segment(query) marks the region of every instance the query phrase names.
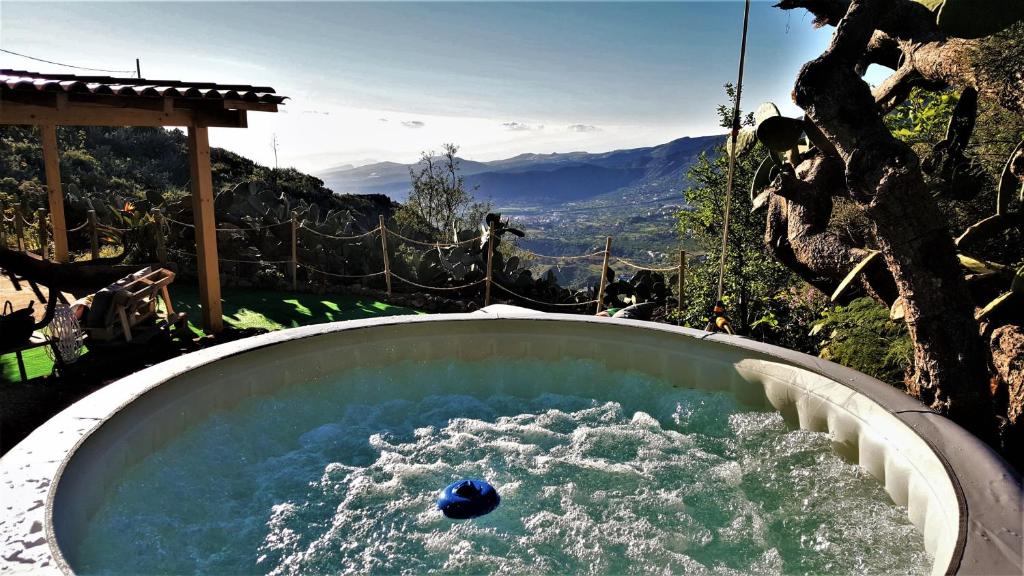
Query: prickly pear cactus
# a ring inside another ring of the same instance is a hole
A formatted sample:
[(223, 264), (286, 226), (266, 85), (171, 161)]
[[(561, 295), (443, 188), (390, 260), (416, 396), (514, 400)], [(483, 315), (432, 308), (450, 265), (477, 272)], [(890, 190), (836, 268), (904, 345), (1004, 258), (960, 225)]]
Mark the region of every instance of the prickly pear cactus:
[(779, 153), (787, 152), (796, 148), (803, 132), (803, 121), (782, 116), (777, 107), (772, 102), (766, 102), (759, 106), (754, 115), (755, 119), (757, 139), (770, 149)]
[(966, 39), (976, 39), (995, 34), (1011, 26), (1018, 21), (1024, 20), (1024, 3), (1019, 0), (916, 0), (936, 14), (936, 23), (940, 30), (947, 35)]

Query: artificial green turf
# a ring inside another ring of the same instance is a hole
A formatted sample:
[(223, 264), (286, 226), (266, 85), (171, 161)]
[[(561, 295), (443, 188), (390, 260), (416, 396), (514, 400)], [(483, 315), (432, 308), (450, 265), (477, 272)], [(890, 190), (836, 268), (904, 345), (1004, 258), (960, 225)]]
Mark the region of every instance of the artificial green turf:
[[(45, 376), (51, 373), (53, 365), (52, 361), (47, 354), (46, 348), (38, 347), (23, 352), (22, 354), (26, 370), (27, 377), (30, 379)], [(0, 356), (0, 380), (5, 381), (11, 381), (15, 382), (20, 380), (20, 376), (15, 355), (10, 353), (9, 355)]]
[[(419, 314), (415, 310), (355, 296), (336, 294), (330, 295), (299, 294), (286, 292), (225, 289), (221, 292), (225, 324), (237, 328), (263, 328), (271, 330), (337, 321), (394, 315)], [(170, 292), (176, 312), (187, 312), (192, 330), (201, 335), (201, 313), (197, 288), (187, 285), (171, 284)], [(52, 362), (42, 347), (22, 353), (29, 379), (48, 375), (52, 370)], [(0, 356), (0, 378), (10, 381), (20, 380), (15, 355)]]
[[(225, 324), (237, 328), (262, 328), (273, 330), (337, 321), (396, 315), (418, 314), (415, 310), (355, 296), (337, 294), (332, 295), (299, 294), (286, 292), (225, 289), (222, 293), (222, 302)], [(191, 286), (175, 287), (170, 291), (176, 312), (187, 312), (191, 327), (198, 332), (202, 317), (197, 290)]]

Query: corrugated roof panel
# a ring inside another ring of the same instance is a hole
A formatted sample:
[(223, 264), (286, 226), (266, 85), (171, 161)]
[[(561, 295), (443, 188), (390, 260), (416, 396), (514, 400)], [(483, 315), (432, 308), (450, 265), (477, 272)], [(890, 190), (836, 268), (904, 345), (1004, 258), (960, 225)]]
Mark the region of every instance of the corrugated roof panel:
[(106, 76), (82, 76), (67, 74), (38, 73), (20, 70), (0, 69), (0, 85), (12, 90), (58, 91), (93, 94), (150, 97), (164, 97), (208, 99), (222, 99), (281, 104), (287, 97), (276, 94), (272, 87), (212, 83), (208, 82), (190, 82), (174, 80), (152, 80), (136, 78), (118, 78)]

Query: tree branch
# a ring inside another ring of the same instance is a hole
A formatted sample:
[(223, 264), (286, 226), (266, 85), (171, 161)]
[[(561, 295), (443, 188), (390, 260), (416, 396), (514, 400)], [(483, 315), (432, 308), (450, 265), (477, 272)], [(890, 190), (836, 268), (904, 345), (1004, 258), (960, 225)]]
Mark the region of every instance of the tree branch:
[(915, 84), (921, 81), (922, 77), (913, 66), (902, 66), (873, 91), (875, 101), (883, 113), (887, 113), (896, 107), (908, 98)]
[(856, 69), (857, 73), (863, 76), (871, 64), (877, 64), (895, 70), (899, 69), (903, 56), (903, 51), (898, 41), (882, 31), (875, 31)]
[[(818, 155), (801, 163), (796, 176), (781, 179), (768, 189), (772, 194), (768, 208), (765, 242), (776, 258), (810, 284), (826, 295), (832, 294), (841, 281), (868, 253), (867, 249), (852, 246), (827, 228), (833, 207), (831, 197), (846, 195), (842, 164), (837, 158)], [(858, 280), (864, 291), (890, 305), (898, 295), (891, 274), (882, 266), (871, 266)], [(855, 290), (845, 294), (842, 301), (846, 302), (856, 296)]]

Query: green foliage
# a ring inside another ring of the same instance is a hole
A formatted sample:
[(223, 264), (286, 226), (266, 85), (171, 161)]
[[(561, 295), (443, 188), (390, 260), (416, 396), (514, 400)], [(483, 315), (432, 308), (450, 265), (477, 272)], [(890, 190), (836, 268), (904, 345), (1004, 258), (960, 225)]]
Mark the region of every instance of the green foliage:
[[(100, 228), (101, 253), (109, 255), (105, 243), (115, 244), (115, 254), (125, 248), (128, 261), (152, 261), (155, 247), (152, 219), (146, 216), (154, 207), (162, 206), (172, 218), (191, 220), (191, 204), (187, 199), (190, 177), (186, 153), (188, 140), (181, 131), (158, 128), (60, 127), (58, 133), (67, 227), (76, 228), (86, 221), (88, 210), (95, 210)], [(376, 228), (377, 214), (391, 211), (391, 201), (379, 196), (347, 197), (335, 196), (320, 180), (292, 169), (269, 169), (223, 149), (211, 149), (212, 178), (218, 194), (215, 204), (218, 213), (267, 225), (286, 217), (285, 205), (321, 215), (307, 226), (329, 234), (353, 233), (343, 226), (357, 220), (356, 231)], [(47, 205), (39, 134), (31, 128), (0, 127), (0, 209), (12, 214), (11, 204), (19, 202), (26, 216)], [(290, 246), (272, 235), (235, 233), (229, 239), (221, 234), (221, 249), (226, 258), (249, 259), (274, 254), (275, 261), (288, 257)], [(194, 252), (194, 237), (187, 228), (165, 229), (167, 247), (183, 252)], [(89, 234), (81, 232), (68, 234), (71, 252), (89, 252)], [(309, 235), (301, 236), (298, 247), (306, 255), (318, 246), (308, 246)], [(225, 264), (221, 269), (230, 271), (238, 266)], [(114, 229), (133, 228), (128, 233)], [(183, 271), (193, 263), (186, 260)], [(122, 210), (129, 203), (134, 210)]]
[(422, 154), (418, 169), (410, 168), (412, 190), (407, 201), (396, 216), (396, 222), (401, 229), (440, 241), (446, 241), (462, 229), (476, 228), (482, 218), (489, 210), (489, 206), (475, 202), (471, 191), (467, 189), (463, 177), (459, 171), (459, 160), (456, 156), (458, 149), (456, 145), (448, 143), (443, 145), (443, 153), (439, 156), (431, 152)]
[(950, 91), (932, 92), (918, 88), (914, 88), (907, 100), (895, 108), (885, 119), (886, 126), (894, 136), (909, 144), (927, 144), (931, 146), (943, 139), (950, 119), (958, 101), (956, 94)]
[(975, 0), (915, 0), (936, 14), (936, 23), (943, 32), (951, 36), (969, 39), (983, 38), (1005, 30), (1024, 18), (1024, 4), (1017, 0), (989, 0), (982, 2)]
[[(136, 201), (142, 209), (148, 209), (153, 192), (169, 200), (187, 194), (190, 178), (186, 154), (187, 140), (183, 131), (159, 128), (91, 127), (83, 128), (59, 127), (58, 132), (62, 177), (70, 216), (84, 216), (86, 198), (101, 205), (121, 205), (128, 200)], [(44, 181), (42, 157), (38, 133), (35, 129), (12, 126), (0, 127), (0, 200), (10, 203), (18, 201), (40, 208), (42, 199), (33, 197)], [(290, 168), (277, 170), (264, 167), (226, 150), (215, 148), (211, 152), (212, 175), (215, 189), (220, 190), (248, 180), (271, 182), (282, 192), (309, 201), (322, 201), (333, 196), (320, 180)], [(17, 192), (30, 195), (15, 199)]]
[[(946, 173), (936, 165), (933, 175), (926, 175), (926, 182), (935, 194), (937, 203), (954, 236), (993, 215), (994, 211), (999, 213), (1014, 212), (1014, 207), (1010, 205), (1016, 190), (1004, 175), (1007, 159), (1024, 135), (1024, 118), (1007, 112), (998, 103), (982, 98), (977, 102), (977, 115), (970, 141), (962, 152), (970, 156), (967, 171), (954, 170), (954, 174)], [(952, 121), (960, 99), (953, 91), (929, 92), (915, 87), (908, 99), (885, 117), (886, 124), (895, 136), (907, 142), (924, 161), (922, 165), (945, 163), (942, 157), (932, 159), (938, 146), (940, 155), (949, 155), (942, 143), (951, 141), (949, 136), (957, 133), (958, 124), (967, 123)], [(1013, 36), (1024, 34), (1024, 24), (1019, 24), (1010, 30), (982, 41), (975, 58), (978, 65), (997, 77), (1007, 74), (1005, 66), (1024, 68), (1024, 40)], [(1022, 256), (1019, 233), (1011, 229), (993, 230), (971, 250), (979, 250), (989, 258), (1012, 263)], [(965, 177), (968, 184), (981, 185), (971, 197), (956, 197), (960, 190), (949, 190), (954, 187), (961, 187)], [(965, 139), (962, 134), (955, 138), (962, 143)]]
[[(752, 199), (747, 194), (761, 159), (769, 152), (758, 142), (752, 153), (737, 158), (730, 217), (730, 229), (727, 251), (724, 298), (735, 331), (787, 347), (809, 350), (811, 343), (806, 333), (822, 302), (818, 296), (795, 296), (809, 293), (806, 285), (784, 266), (776, 261), (764, 243), (764, 215), (751, 213)], [(701, 251), (691, 259), (686, 278), (686, 300), (680, 322), (693, 327), (704, 328), (716, 297), (728, 162), (724, 144), (712, 154), (703, 154), (687, 174), (688, 187), (684, 191), (684, 198), (691, 209), (678, 213), (680, 233)], [(732, 112), (727, 106), (720, 106), (719, 112), (723, 126), (729, 126)], [(744, 125), (753, 126), (753, 117), (744, 118)]]
[(824, 358), (844, 365), (894, 385), (899, 385), (903, 382), (906, 372), (913, 363), (913, 347), (904, 323), (891, 321), (887, 308), (867, 296), (855, 300), (846, 306), (838, 306), (824, 312), (821, 320), (814, 325), (814, 333), (820, 340), (820, 356)]

